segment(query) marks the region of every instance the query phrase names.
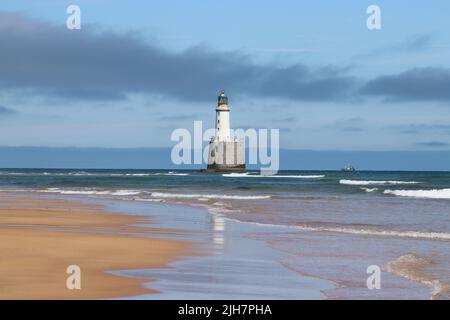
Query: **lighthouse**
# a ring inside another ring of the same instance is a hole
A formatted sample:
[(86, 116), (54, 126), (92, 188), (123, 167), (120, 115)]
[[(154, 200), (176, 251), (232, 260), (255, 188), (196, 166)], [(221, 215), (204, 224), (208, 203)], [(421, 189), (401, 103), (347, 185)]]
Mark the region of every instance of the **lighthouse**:
[(228, 103), (228, 98), (223, 90), (219, 95), (217, 101), (215, 123), (215, 135), (211, 140), (209, 144), (208, 166), (206, 171), (217, 172), (225, 171), (228, 172), (240, 172), (245, 171), (244, 150), (243, 142), (239, 141), (234, 137), (231, 136), (230, 127), (230, 111)]
[(230, 141), (230, 110), (228, 106), (228, 99), (223, 90), (218, 97), (218, 100), (216, 110), (216, 121), (215, 125), (216, 131), (216, 137), (218, 141)]

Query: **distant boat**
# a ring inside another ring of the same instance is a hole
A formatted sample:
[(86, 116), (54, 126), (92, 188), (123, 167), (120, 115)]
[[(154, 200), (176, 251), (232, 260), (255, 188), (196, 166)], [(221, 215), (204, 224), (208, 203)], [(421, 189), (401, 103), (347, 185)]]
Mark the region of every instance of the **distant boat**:
[(354, 167), (351, 165), (347, 165), (345, 166), (340, 170), (343, 171), (348, 172), (352, 172), (356, 171), (355, 167)]

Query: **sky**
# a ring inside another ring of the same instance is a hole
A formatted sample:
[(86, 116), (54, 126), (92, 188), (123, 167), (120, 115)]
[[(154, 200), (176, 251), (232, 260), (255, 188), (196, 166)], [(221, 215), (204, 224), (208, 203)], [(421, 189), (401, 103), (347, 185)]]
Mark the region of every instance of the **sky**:
[[(214, 125), (216, 95), (224, 89), (229, 97), (232, 128), (279, 128), (282, 149), (396, 151), (450, 151), (450, 34), (450, 1), (375, 1), (350, 0), (344, 1), (258, 0), (220, 2), (209, 0), (126, 1), (86, 0), (1, 0), (0, 8), (0, 146), (91, 147), (129, 148), (173, 146), (170, 134), (176, 128), (193, 129), (193, 120), (202, 120), (205, 127)], [(66, 9), (71, 3), (81, 7), (81, 30), (68, 30)], [(377, 4), (381, 10), (381, 30), (369, 30), (366, 25), (368, 5)]]

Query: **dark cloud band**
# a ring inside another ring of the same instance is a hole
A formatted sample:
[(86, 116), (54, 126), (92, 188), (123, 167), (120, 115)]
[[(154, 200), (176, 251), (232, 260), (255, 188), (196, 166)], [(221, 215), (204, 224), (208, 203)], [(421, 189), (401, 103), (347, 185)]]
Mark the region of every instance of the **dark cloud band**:
[[(14, 13), (0, 13), (0, 90), (25, 90), (35, 95), (90, 100), (120, 100), (133, 93), (154, 94), (175, 99), (190, 101), (210, 101), (219, 89), (227, 89), (230, 93), (269, 98), (278, 98), (299, 101), (315, 101), (334, 102), (353, 101), (366, 97), (378, 97), (393, 101), (450, 101), (450, 69), (440, 68), (427, 68), (413, 69), (399, 74), (379, 77), (365, 83), (361, 80), (348, 74), (347, 70), (334, 67), (312, 68), (302, 64), (285, 67), (255, 64), (250, 57), (237, 52), (217, 52), (204, 47), (194, 47), (179, 53), (170, 52), (152, 43), (145, 42), (134, 33), (101, 32), (87, 26), (80, 30), (71, 31), (62, 26), (57, 26)], [(413, 42), (421, 44), (430, 40), (425, 37)]]
[(195, 47), (180, 53), (172, 53), (151, 43), (147, 43), (131, 33), (121, 34), (110, 32), (99, 32), (86, 27), (78, 31), (70, 31), (62, 26), (55, 26), (46, 22), (34, 20), (22, 15), (2, 13), (0, 17), (0, 42), (2, 46), (0, 53), (0, 87), (8, 89), (28, 89), (37, 94), (67, 97), (82, 99), (121, 99), (132, 93), (157, 94), (172, 98), (193, 101), (209, 100), (220, 89), (225, 88), (235, 94), (242, 94), (310, 101), (330, 101), (346, 99), (354, 83), (354, 79), (346, 75), (344, 71), (320, 69), (314, 70), (304, 65), (296, 65), (284, 68), (254, 64), (249, 57), (236, 52), (216, 52), (203, 47)]
[(365, 95), (382, 97), (394, 101), (450, 101), (450, 69), (444, 68), (416, 68), (399, 74), (379, 77), (367, 82), (360, 92)]
[(18, 113), (16, 111), (6, 107), (0, 105), (0, 116), (11, 115)]

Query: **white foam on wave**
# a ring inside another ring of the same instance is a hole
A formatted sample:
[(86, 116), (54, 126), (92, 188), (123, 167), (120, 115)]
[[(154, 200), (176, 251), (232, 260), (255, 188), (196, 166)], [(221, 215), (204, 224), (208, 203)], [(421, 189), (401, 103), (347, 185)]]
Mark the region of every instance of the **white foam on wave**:
[(137, 195), (141, 193), (141, 191), (131, 190), (117, 190), (117, 191), (110, 193), (113, 195), (123, 196), (132, 195)]
[(343, 179), (339, 181), (340, 184), (347, 185), (402, 185), (417, 184), (421, 182), (411, 181), (405, 181), (385, 180), (349, 180)]
[(376, 188), (371, 188), (361, 187), (360, 189), (366, 192), (370, 192), (369, 193), (378, 191), (380, 189)]
[(444, 189), (422, 190), (390, 190), (388, 189), (384, 191), (384, 194), (390, 194), (398, 196), (407, 197), (419, 198), (436, 199), (450, 199), (450, 188), (446, 188), (448, 189)]
[(122, 196), (137, 195), (141, 193), (141, 191), (133, 190), (117, 190), (113, 191), (101, 190), (74, 190), (66, 189), (52, 188), (48, 188), (44, 190), (39, 190), (39, 192), (52, 193), (56, 193), (68, 195), (107, 195)]
[(156, 192), (152, 192), (151, 195), (156, 198), (179, 198), (184, 199), (182, 198), (191, 199), (222, 199), (247, 200), (268, 199), (271, 197), (267, 195), (238, 195), (204, 194), (184, 194), (168, 193)]
[[(345, 227), (322, 227), (318, 226), (298, 225), (283, 225), (269, 224), (253, 222), (248, 222), (253, 224), (265, 226), (282, 227), (297, 229), (305, 231), (320, 232), (325, 232), (340, 233), (356, 235), (377, 236), (390, 237), (411, 238), (416, 239), (439, 240), (450, 240), (450, 233), (436, 232), (407, 231), (381, 230), (360, 229)], [(236, 221), (242, 222), (244, 221), (237, 220)]]
[(105, 192), (96, 191), (78, 190), (61, 190), (59, 191), (48, 191), (50, 192), (54, 192), (62, 194), (71, 195), (84, 195), (101, 194), (109, 194)]
[(23, 176), (27, 175), (32, 176), (81, 176), (79, 177), (86, 176), (113, 177), (144, 177), (164, 175), (169, 176), (188, 176), (188, 173), (179, 173), (175, 172), (159, 173), (161, 172), (153, 173), (111, 173), (93, 172), (77, 171), (75, 172), (0, 172), (0, 175), (9, 176)]
[(150, 202), (164, 202), (164, 200), (162, 199), (156, 199), (142, 198), (136, 197), (131, 200), (133, 200), (137, 201)]
[(427, 286), (431, 289), (431, 299), (440, 298), (440, 294), (445, 292), (449, 289), (449, 285), (446, 283), (436, 279), (434, 279), (425, 271), (428, 267), (433, 265), (433, 261), (429, 260), (424, 257), (419, 256), (413, 253), (408, 253), (410, 254), (403, 255), (394, 260), (387, 263), (386, 268), (387, 271), (409, 280), (417, 282)]
[[(302, 225), (289, 225), (247, 221), (229, 217), (223, 216), (224, 219), (241, 223), (245, 223), (265, 227), (271, 227), (293, 229), (314, 232), (325, 232), (349, 234), (353, 235), (372, 236), (406, 238), (419, 239), (431, 240), (450, 241), (450, 233), (438, 232), (407, 231), (383, 230), (366, 229), (362, 228), (340, 227)], [(208, 209), (212, 214), (216, 214), (218, 211), (224, 208), (208, 207)], [(224, 212), (240, 212), (237, 210), (224, 209)]]
[(181, 173), (171, 172), (167, 172), (169, 173), (164, 173), (164, 175), (169, 176), (187, 176), (190, 174), (186, 173)]
[(35, 190), (29, 189), (0, 189), (0, 192), (12, 192), (10, 193), (19, 192), (17, 193), (26, 192), (32, 192)]
[(0, 172), (0, 175), (14, 176), (17, 175), (26, 175), (26, 173), (12, 172)]
[(309, 231), (320, 231), (341, 233), (350, 234), (361, 235), (378, 236), (399, 237), (419, 239), (442, 240), (450, 240), (450, 233), (434, 232), (408, 231), (381, 230), (360, 229), (345, 227), (316, 227), (297, 225), (296, 228)]
[(100, 174), (90, 173), (82, 171), (78, 171), (74, 172), (52, 172), (34, 173), (30, 173), (30, 175), (35, 175), (54, 176), (84, 176), (101, 175), (103, 174)]
[(105, 191), (85, 190), (72, 190), (68, 189), (50, 188), (46, 188), (48, 189), (40, 190), (35, 190), (36, 192), (51, 193), (56, 193), (70, 195), (83, 195), (100, 194), (104, 193), (105, 195)]
[(222, 174), (223, 177), (235, 177), (233, 178), (240, 177), (261, 178), (288, 178), (307, 179), (316, 179), (323, 178), (326, 176), (324, 175), (262, 175), (258, 174), (240, 173), (231, 173), (227, 174)]

